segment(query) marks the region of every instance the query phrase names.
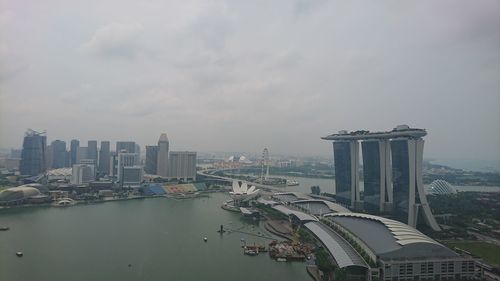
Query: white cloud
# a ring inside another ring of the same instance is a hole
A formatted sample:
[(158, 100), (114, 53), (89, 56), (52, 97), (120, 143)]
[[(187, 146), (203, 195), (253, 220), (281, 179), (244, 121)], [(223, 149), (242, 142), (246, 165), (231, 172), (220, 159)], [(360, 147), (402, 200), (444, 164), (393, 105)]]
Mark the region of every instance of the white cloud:
[(99, 55), (112, 56), (125, 56), (127, 57), (134, 56), (138, 50), (139, 46), (138, 39), (144, 29), (142, 25), (138, 23), (111, 23), (98, 29), (90, 40), (84, 43), (80, 48), (81, 51)]

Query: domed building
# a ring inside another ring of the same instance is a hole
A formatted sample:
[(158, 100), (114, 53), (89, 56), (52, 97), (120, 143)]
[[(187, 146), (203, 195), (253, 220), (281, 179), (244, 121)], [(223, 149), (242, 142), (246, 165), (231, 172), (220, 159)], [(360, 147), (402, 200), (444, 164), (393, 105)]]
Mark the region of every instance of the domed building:
[(38, 189), (29, 185), (24, 185), (20, 186), (6, 189), (0, 192), (0, 205), (13, 205), (27, 203), (31, 201), (37, 202), (41, 202), (45, 201), (48, 197), (40, 192)]
[(427, 188), (427, 193), (430, 194), (453, 194), (457, 193), (456, 189), (449, 183), (447, 181), (441, 180), (434, 180)]

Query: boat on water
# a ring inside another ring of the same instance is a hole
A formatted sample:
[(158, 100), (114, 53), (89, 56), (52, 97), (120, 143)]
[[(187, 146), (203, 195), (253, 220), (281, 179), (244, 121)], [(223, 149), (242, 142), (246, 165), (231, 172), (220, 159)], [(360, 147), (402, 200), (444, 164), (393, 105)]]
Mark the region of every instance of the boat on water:
[(16, 256), (21, 257), (23, 256), (23, 252), (16, 252)]
[(299, 184), (299, 182), (294, 180), (287, 179), (286, 184), (286, 186), (298, 186)]
[(58, 207), (65, 207), (72, 206), (77, 204), (77, 202), (70, 198), (66, 198), (62, 199), (53, 204), (53, 206)]
[(0, 227), (0, 231), (6, 231), (10, 229), (9, 227)]
[(276, 261), (281, 262), (285, 262), (288, 260), (285, 258), (277, 258)]
[(250, 249), (245, 249), (244, 252), (245, 255), (254, 256), (258, 255), (258, 251), (257, 251)]

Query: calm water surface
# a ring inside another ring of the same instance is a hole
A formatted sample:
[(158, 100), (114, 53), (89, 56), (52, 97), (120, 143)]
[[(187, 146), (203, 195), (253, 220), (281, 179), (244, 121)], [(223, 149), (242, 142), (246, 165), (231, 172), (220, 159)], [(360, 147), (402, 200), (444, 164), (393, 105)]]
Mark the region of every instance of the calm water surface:
[[(293, 191), (305, 193), (310, 193), (311, 191), (310, 187), (315, 185), (320, 186), (321, 192), (325, 192), (335, 194), (335, 179), (308, 178), (304, 177), (294, 177), (278, 175), (271, 175), (274, 177), (279, 177), (294, 180), (300, 183), (298, 186), (290, 186), (282, 189), (285, 191)], [(477, 192), (500, 192), (500, 186), (453, 186), (460, 192), (464, 192), (468, 191)], [(364, 190), (364, 182), (360, 180), (360, 190)]]
[[(306, 272), (304, 263), (281, 263), (271, 260), (267, 254), (251, 257), (242, 255), (240, 238), (244, 238), (249, 243), (262, 243), (268, 240), (250, 235), (235, 232), (221, 236), (216, 231), (220, 225), (256, 234), (260, 232), (268, 234), (259, 224), (248, 223), (240, 219), (240, 215), (222, 210), (219, 204), (228, 198), (227, 194), (212, 194), (210, 198), (179, 201), (163, 198), (114, 202), (65, 208), (40, 208), (0, 210), (0, 225), (10, 226), (10, 231), (0, 232), (0, 280), (199, 280), (271, 280), (276, 281), (311, 280)], [(24, 257), (19, 258), (14, 254), (18, 251), (24, 251)], [(209, 242), (203, 243), (203, 237), (207, 237)]]

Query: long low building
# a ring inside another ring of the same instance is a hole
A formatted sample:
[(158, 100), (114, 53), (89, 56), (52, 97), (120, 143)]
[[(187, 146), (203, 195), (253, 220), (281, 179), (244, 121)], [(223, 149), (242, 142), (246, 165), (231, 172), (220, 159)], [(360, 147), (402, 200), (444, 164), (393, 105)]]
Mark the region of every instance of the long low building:
[(315, 236), (329, 253), (337, 266), (345, 270), (349, 280), (419, 281), (442, 280), (466, 280), (477, 279), (480, 275), (480, 271), (476, 266), (476, 260), (467, 256), (462, 256), (410, 226), (398, 221), (378, 216), (360, 213), (354, 213), (335, 203), (323, 200), (299, 199), (301, 196), (297, 194), (279, 194), (272, 197), (286, 205), (280, 205), (276, 202), (272, 201), (275, 205), (271, 204), (274, 209), (291, 217), (294, 224), (301, 224)]
[(332, 213), (325, 216), (327, 221), (335, 232), (339, 233), (362, 249), (368, 258), (380, 265), (380, 280), (390, 281), (403, 280), (451, 280), (472, 279), (478, 276), (475, 265), (475, 260), (471, 258), (462, 256), (415, 229), (403, 223), (393, 220), (372, 215), (357, 213)]

